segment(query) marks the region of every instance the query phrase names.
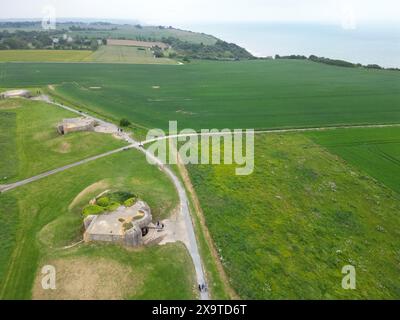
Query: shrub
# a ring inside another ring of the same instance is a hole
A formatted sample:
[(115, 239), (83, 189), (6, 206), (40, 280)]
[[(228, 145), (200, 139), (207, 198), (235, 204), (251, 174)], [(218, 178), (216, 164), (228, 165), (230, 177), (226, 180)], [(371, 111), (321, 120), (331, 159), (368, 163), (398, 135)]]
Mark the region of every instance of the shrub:
[(112, 202), (107, 206), (106, 210), (109, 211), (113, 211), (117, 210), (120, 206), (120, 203), (116, 202)]
[(137, 199), (134, 197), (135, 198), (130, 198), (125, 201), (124, 204), (125, 207), (131, 207), (135, 204)]
[(133, 225), (130, 221), (129, 223), (125, 223), (123, 224), (123, 228), (125, 232), (133, 228)]
[(86, 217), (90, 215), (98, 215), (104, 212), (105, 210), (105, 208), (97, 205), (93, 205), (89, 204), (90, 205), (85, 206), (82, 213)]
[(130, 121), (126, 119), (121, 119), (120, 122), (120, 126), (123, 127), (127, 127), (131, 125)]
[(97, 199), (96, 203), (98, 203), (96, 204), (102, 207), (106, 207), (109, 206), (110, 202), (110, 199), (107, 197), (102, 197), (98, 199)]
[(119, 202), (119, 203), (123, 203), (127, 200), (131, 198), (136, 198), (136, 195), (129, 192), (120, 191), (109, 194), (108, 196), (110, 199), (110, 201)]

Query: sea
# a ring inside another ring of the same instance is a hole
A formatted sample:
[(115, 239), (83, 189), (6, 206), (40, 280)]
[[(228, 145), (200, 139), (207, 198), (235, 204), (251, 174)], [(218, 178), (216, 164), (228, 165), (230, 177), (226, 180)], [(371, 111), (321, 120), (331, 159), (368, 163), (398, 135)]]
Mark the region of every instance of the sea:
[(400, 19), (398, 23), (379, 23), (359, 24), (350, 28), (337, 24), (297, 23), (234, 23), (188, 24), (179, 26), (184, 29), (211, 34), (226, 41), (235, 43), (245, 48), (254, 55), (260, 57), (297, 54), (309, 56), (311, 54), (330, 58), (346, 60), (354, 63), (369, 64), (378, 64), (384, 67), (393, 67), (400, 68)]

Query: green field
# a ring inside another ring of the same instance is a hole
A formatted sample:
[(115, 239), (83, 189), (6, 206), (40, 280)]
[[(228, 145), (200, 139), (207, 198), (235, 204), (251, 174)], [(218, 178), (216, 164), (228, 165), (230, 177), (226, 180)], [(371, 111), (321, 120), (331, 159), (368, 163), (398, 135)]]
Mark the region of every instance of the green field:
[(0, 131), (0, 151), (2, 155), (0, 171), (1, 184), (24, 179), (68, 164), (124, 146), (125, 144), (108, 135), (91, 132), (81, 132), (63, 136), (58, 133), (56, 129), (57, 124), (64, 118), (76, 117), (75, 114), (52, 105), (41, 102), (20, 99), (0, 101), (1, 122)]
[[(399, 268), (400, 258), (399, 253), (400, 196), (369, 177), (362, 171), (348, 165), (301, 134), (269, 135), (256, 136), (256, 164), (254, 174), (246, 177), (235, 176), (234, 166), (189, 166), (190, 175), (201, 202), (207, 224), (233, 286), (243, 299), (398, 299), (400, 295)], [(357, 272), (357, 290), (347, 291), (341, 288), (343, 265), (355, 265)]]
[[(273, 134), (256, 136), (256, 173), (247, 177), (235, 177), (233, 166), (189, 166), (191, 178), (200, 200), (208, 226), (232, 285), (241, 298), (264, 299), (376, 299), (400, 297), (399, 215), (400, 128), (380, 129), (344, 129), (302, 134)], [(261, 129), (393, 123), (400, 123), (400, 72), (333, 67), (306, 61), (281, 61), (195, 62), (179, 66), (164, 65), (69, 63), (0, 63), (0, 88), (34, 88), (52, 86), (48, 91), (64, 102), (117, 121), (125, 117), (135, 124), (149, 128), (167, 128), (169, 120), (178, 120), (179, 128), (250, 128)], [(56, 249), (79, 240), (82, 208), (91, 198), (107, 187), (127, 189), (138, 194), (151, 205), (155, 218), (166, 217), (178, 200), (169, 180), (133, 151), (112, 156), (56, 175), (0, 196), (0, 298), (31, 298), (38, 266), (55, 261), (59, 263), (83, 257), (117, 262), (116, 270), (128, 266), (132, 275), (142, 274), (144, 280), (135, 292), (124, 292), (126, 298), (193, 298), (193, 275), (186, 251), (179, 245), (132, 252), (110, 246), (84, 246), (62, 252)], [(35, 102), (5, 107), (0, 101), (0, 152), (7, 155), (0, 160), (0, 174), (9, 177), (3, 181), (13, 181), (115, 148), (118, 142), (106, 136), (84, 133), (63, 137), (57, 136), (53, 126), (67, 113), (54, 107)], [(341, 287), (341, 268), (348, 263), (357, 267), (357, 291), (344, 291)], [(96, 57), (103, 62), (128, 59), (120, 49)], [(222, 285), (218, 283), (218, 296), (224, 296)], [(215, 267), (207, 254), (207, 266)], [(85, 189), (94, 185), (80, 197), (74, 198)], [(189, 275), (177, 282), (179, 274)], [(201, 233), (201, 246), (206, 241)]]
[(387, 186), (400, 193), (400, 127), (395, 127), (391, 128), (359, 129), (345, 129), (326, 132), (314, 132), (308, 134), (312, 139), (326, 148), (333, 153), (336, 154), (353, 166), (358, 168), (383, 183)]
[[(204, 62), (197, 62), (181, 66), (142, 65), (42, 64), (0, 64), (0, 87), (44, 86), (55, 83), (57, 93), (74, 103), (115, 119), (128, 118), (131, 122), (140, 124), (150, 128), (167, 128), (169, 120), (178, 120), (180, 128), (253, 128), (257, 129), (291, 127), (307, 127), (349, 124), (382, 123), (400, 122), (400, 72), (395, 72), (335, 67), (306, 61), (283, 61)], [(90, 87), (101, 87), (91, 91)]]
[[(178, 202), (176, 193), (171, 181), (155, 167), (148, 165), (143, 155), (131, 151), (114, 155), (64, 172), (0, 195), (0, 227), (1, 233), (0, 278), (0, 298), (27, 299), (32, 298), (32, 290), (35, 276), (41, 266), (52, 260), (67, 257), (77, 258), (83, 255), (89, 259), (93, 256), (120, 263), (130, 268), (137, 278), (137, 287), (133, 286), (130, 292), (126, 292), (128, 298), (147, 298), (178, 299), (195, 297), (194, 291), (193, 268), (186, 250), (181, 246), (171, 245), (171, 246), (134, 251), (121, 248), (117, 246), (98, 245), (84, 246), (67, 250), (59, 249), (82, 239), (82, 208), (95, 196), (106, 189), (117, 190), (127, 190), (137, 194), (150, 205), (155, 220), (167, 217)], [(119, 279), (106, 278), (104, 283), (108, 284)], [(101, 285), (97, 288), (101, 293)]]
[(5, 112), (0, 110), (0, 148), (1, 152), (0, 163), (0, 185), (6, 180), (5, 178), (12, 177), (17, 175), (18, 167), (18, 161), (17, 157), (15, 140), (16, 134), (16, 114), (12, 112)]

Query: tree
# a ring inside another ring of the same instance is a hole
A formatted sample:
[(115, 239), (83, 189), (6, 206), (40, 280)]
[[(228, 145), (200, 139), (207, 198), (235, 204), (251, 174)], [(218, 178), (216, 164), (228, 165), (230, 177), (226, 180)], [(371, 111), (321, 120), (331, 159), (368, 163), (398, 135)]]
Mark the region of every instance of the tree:
[(90, 46), (92, 51), (96, 51), (98, 49), (99, 45), (97, 40), (93, 39), (90, 44)]
[(120, 122), (120, 126), (123, 127), (127, 127), (131, 125), (131, 122), (129, 120), (125, 119), (121, 119)]

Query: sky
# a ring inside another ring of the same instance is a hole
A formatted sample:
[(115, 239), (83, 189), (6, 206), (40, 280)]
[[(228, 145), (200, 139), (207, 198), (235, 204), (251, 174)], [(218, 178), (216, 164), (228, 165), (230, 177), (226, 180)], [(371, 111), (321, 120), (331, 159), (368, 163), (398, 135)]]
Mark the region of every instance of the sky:
[(359, 23), (380, 22), (399, 22), (400, 12), (400, 0), (394, 0), (203, 0), (199, 1), (189, 0), (82, 0), (1, 0), (0, 19), (10, 19), (41, 18), (49, 12), (54, 10), (57, 18), (84, 18), (137, 20), (144, 24), (169, 25), (178, 26), (182, 24), (197, 23), (242, 22), (318, 22), (339, 24), (345, 29), (355, 29)]

